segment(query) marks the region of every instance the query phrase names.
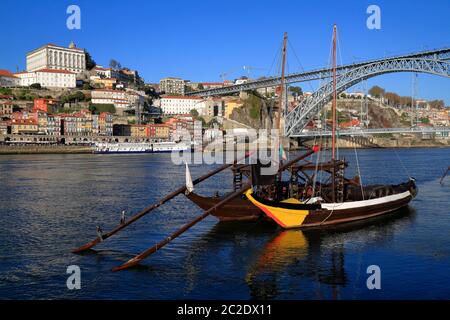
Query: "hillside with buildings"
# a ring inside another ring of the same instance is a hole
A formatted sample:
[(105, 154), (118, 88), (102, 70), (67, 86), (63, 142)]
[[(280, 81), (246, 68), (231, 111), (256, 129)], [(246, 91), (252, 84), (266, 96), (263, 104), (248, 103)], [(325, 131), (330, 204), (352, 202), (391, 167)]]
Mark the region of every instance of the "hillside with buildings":
[[(164, 77), (159, 83), (145, 84), (138, 71), (123, 67), (116, 59), (111, 59), (108, 67), (97, 64), (86, 49), (78, 48), (73, 42), (67, 47), (51, 44), (46, 44), (25, 54), (26, 70), (15, 72), (0, 69), (0, 136), (4, 137), (2, 141), (23, 141), (22, 137), (28, 136), (28, 141), (92, 141), (88, 137), (100, 137), (114, 141), (114, 136), (126, 136), (131, 141), (176, 140), (187, 135), (194, 139), (197, 120), (204, 131), (216, 124), (223, 129), (234, 128), (269, 128), (279, 103), (278, 92), (275, 87), (258, 89), (252, 92), (205, 98), (186, 94), (198, 90), (219, 88), (235, 84), (242, 84), (252, 79), (246, 77), (218, 82), (195, 82), (177, 77)], [(369, 94), (345, 92), (339, 95), (337, 108), (340, 128), (394, 128), (414, 126), (449, 126), (449, 113), (441, 100), (428, 101), (403, 97), (376, 86), (370, 89)], [(292, 110), (312, 93), (302, 91), (300, 87), (289, 87), (287, 94), (287, 109)], [(308, 124), (307, 130), (320, 130), (326, 123), (323, 117), (315, 119)], [(35, 140), (34, 136), (47, 137)]]

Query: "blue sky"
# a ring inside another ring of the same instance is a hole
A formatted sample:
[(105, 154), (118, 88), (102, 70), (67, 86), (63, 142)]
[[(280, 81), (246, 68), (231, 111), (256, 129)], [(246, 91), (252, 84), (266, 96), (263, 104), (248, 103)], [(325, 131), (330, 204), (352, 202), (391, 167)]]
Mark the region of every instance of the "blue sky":
[[(277, 68), (270, 69), (281, 43), (283, 32), (287, 30), (292, 48), (288, 49), (289, 72), (300, 71), (300, 66), (293, 52), (297, 55), (304, 69), (317, 68), (328, 64), (333, 22), (338, 24), (342, 62), (374, 58), (419, 50), (450, 46), (450, 1), (443, 0), (413, 1), (346, 0), (342, 1), (304, 1), (234, 0), (212, 1), (200, 0), (142, 1), (42, 0), (38, 1), (0, 0), (0, 27), (2, 31), (2, 49), (0, 53), (0, 69), (25, 69), (25, 53), (46, 43), (68, 45), (72, 39), (80, 47), (87, 49), (98, 64), (107, 65), (111, 58), (118, 60), (122, 65), (139, 70), (147, 82), (158, 82), (160, 78), (167, 76), (177, 76), (194, 81), (219, 81), (220, 73), (229, 73), (228, 78), (235, 78), (247, 73), (241, 68), (245, 65), (261, 68), (251, 71), (250, 76), (274, 75)], [(418, 96), (428, 99), (444, 99), (450, 106), (450, 79), (420, 74), (418, 78)], [(382, 76), (368, 80), (368, 87), (377, 84), (403, 95), (412, 95), (412, 75), (406, 73)], [(81, 7), (81, 30), (67, 30), (66, 25), (66, 9), (72, 3)], [(381, 30), (370, 30), (366, 28), (367, 8), (371, 3), (381, 7)], [(308, 91), (317, 87), (316, 83), (309, 84), (303, 83), (302, 87)]]

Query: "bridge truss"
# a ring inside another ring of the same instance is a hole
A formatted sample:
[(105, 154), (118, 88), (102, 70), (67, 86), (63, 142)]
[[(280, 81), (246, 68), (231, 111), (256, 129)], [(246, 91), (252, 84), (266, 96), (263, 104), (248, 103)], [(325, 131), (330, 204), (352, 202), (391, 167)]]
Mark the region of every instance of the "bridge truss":
[[(450, 127), (412, 127), (408, 128), (406, 127), (404, 128), (386, 128), (364, 129), (341, 129), (337, 131), (338, 136), (367, 136), (375, 134), (419, 134), (450, 133)], [(332, 134), (330, 130), (325, 131), (316, 131), (302, 131), (295, 134), (290, 137), (310, 138), (311, 137), (328, 137)]]
[[(416, 72), (433, 74), (450, 78), (450, 63), (444, 60), (440, 60), (417, 58), (398, 58), (379, 61), (358, 67), (350, 70), (337, 76), (336, 82), (336, 89), (338, 94), (358, 83), (369, 78), (384, 74), (396, 72)], [(333, 88), (332, 81), (329, 81), (310, 96), (302, 101), (297, 107), (285, 116), (285, 136), (293, 136), (298, 135), (313, 118), (317, 116), (320, 112), (332, 98)]]
[[(450, 77), (450, 48), (442, 48), (444, 49), (431, 50), (386, 58), (365, 61), (351, 64), (341, 65), (336, 68), (337, 78), (336, 90), (338, 94), (358, 83), (364, 80), (383, 74), (398, 72), (410, 72), (425, 73), (447, 77)], [(302, 136), (303, 130), (310, 120), (314, 119), (332, 98), (333, 87), (331, 79), (310, 96), (302, 101), (295, 109), (285, 115), (284, 131), (284, 135), (291, 137)], [(198, 91), (188, 93), (187, 95), (192, 95), (205, 97), (210, 96), (227, 95), (244, 91), (251, 91), (259, 88), (280, 86), (281, 81), (281, 77), (271, 77), (253, 81), (238, 85), (226, 86), (220, 88)], [(285, 77), (286, 84), (302, 82), (314, 80), (321, 80), (331, 78), (332, 74), (332, 68), (324, 68), (315, 70), (298, 73), (290, 74)]]
[[(281, 81), (281, 77), (269, 77), (262, 79), (251, 81), (237, 85), (226, 86), (219, 88), (204, 90), (190, 92), (185, 94), (187, 95), (204, 97), (234, 94), (243, 91), (250, 91), (260, 88), (280, 86)], [(351, 70), (358, 68), (364, 65), (376, 63), (388, 60), (412, 58), (416, 58), (438, 60), (450, 60), (450, 48), (444, 48), (442, 49), (431, 50), (386, 58), (365, 61), (337, 66), (337, 75), (345, 74)], [(322, 68), (314, 70), (297, 73), (288, 74), (285, 78), (285, 83), (289, 84), (329, 78), (332, 76), (332, 68)]]

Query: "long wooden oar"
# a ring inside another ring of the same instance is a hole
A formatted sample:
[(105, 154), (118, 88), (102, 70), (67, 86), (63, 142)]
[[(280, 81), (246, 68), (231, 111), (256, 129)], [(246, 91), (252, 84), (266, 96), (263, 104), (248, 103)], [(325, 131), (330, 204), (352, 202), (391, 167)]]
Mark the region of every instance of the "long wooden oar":
[(235, 198), (247, 190), (251, 187), (251, 183), (247, 183), (239, 190), (232, 193), (226, 197), (221, 201), (206, 211), (200, 216), (191, 221), (175, 232), (168, 237), (131, 259), (122, 265), (114, 268), (113, 267), (112, 271), (118, 271), (126, 269), (132, 267), (136, 265), (141, 261), (157, 251), (158, 250), (163, 247), (176, 238), (199, 222), (206, 218), (208, 216), (214, 211)]
[[(173, 192), (167, 195), (163, 198), (157, 202), (145, 208), (141, 211), (115, 228), (109, 232), (104, 234), (102, 238), (98, 237), (91, 241), (76, 249), (72, 250), (73, 253), (79, 253), (89, 249), (93, 247), (99, 243), (115, 234), (126, 227), (144, 216), (153, 210), (159, 207), (168, 201), (180, 194), (186, 192), (186, 186), (184, 185)], [(249, 157), (251, 153), (247, 153), (243, 158), (237, 160), (233, 163), (229, 164), (225, 164), (218, 168), (200, 177), (193, 181), (193, 185), (195, 185), (237, 163)]]
[(281, 166), (280, 165), (279, 171), (283, 171), (290, 167), (291, 166), (299, 161), (300, 161), (308, 157), (317, 151), (314, 150), (312, 149), (310, 150), (304, 154), (297, 157), (287, 162)]
[(440, 180), (440, 183), (441, 185), (444, 179), (447, 175), (450, 170), (450, 168), (449, 166), (443, 175)]
[[(172, 234), (168, 237), (131, 259), (122, 265), (114, 268), (113, 267), (112, 271), (120, 271), (132, 267), (136, 265), (141, 261), (149, 256), (173, 240), (196, 224), (204, 219), (208, 216), (214, 211), (241, 194), (251, 187), (251, 182), (245, 184), (241, 189), (228, 195), (221, 201), (209, 209), (205, 211), (202, 215), (196, 218), (192, 221), (186, 224), (181, 228)], [(310, 150), (304, 154), (299, 156), (288, 162), (279, 168), (279, 171), (283, 171), (295, 163), (313, 154), (317, 150)]]

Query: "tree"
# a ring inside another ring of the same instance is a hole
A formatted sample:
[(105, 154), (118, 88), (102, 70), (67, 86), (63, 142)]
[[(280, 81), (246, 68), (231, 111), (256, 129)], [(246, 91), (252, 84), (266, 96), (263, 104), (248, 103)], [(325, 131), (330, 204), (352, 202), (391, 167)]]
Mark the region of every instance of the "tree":
[(92, 58), (89, 52), (85, 50), (86, 69), (88, 70), (92, 70), (96, 65), (96, 63)]
[(197, 89), (200, 90), (204, 90), (204, 87), (202, 83), (199, 83)]
[(69, 94), (62, 97), (61, 98), (61, 102), (64, 103), (69, 103), (83, 101), (86, 99), (85, 95), (80, 91), (76, 91), (75, 93)]
[(199, 112), (195, 109), (191, 109), (190, 111), (190, 115), (194, 118), (197, 118), (199, 116)]
[(374, 86), (369, 90), (369, 94), (374, 97), (379, 98), (384, 96), (385, 92), (386, 91), (382, 88), (378, 86)]
[(94, 114), (99, 114), (102, 112), (108, 112), (114, 114), (116, 111), (114, 104), (91, 104), (93, 103), (89, 104), (89, 110)]
[(294, 93), (298, 96), (304, 95), (303, 94), (303, 92), (301, 87), (295, 86), (290, 86), (289, 89), (289, 91)]
[(116, 69), (117, 65), (117, 61), (114, 59), (110, 59), (109, 66), (110, 68), (115, 69)]
[(144, 91), (146, 95), (151, 97), (154, 98), (159, 98), (159, 96), (154, 87), (147, 85), (140, 89)]
[(445, 104), (443, 100), (431, 100), (433, 101), (429, 101), (430, 108), (433, 109), (443, 109), (445, 106)]
[(388, 100), (388, 105), (393, 106), (398, 106), (401, 104), (400, 97), (398, 94), (391, 92), (387, 92), (383, 94), (384, 98)]
[(110, 68), (117, 70), (117, 69), (120, 64), (117, 60), (113, 59), (111, 59), (109, 63)]
[(91, 90), (92, 88), (92, 86), (88, 83), (84, 83), (82, 88), (84, 89), (82, 90)]
[(30, 85), (30, 88), (33, 89), (38, 89), (38, 90), (42, 88), (40, 83), (34, 83)]
[(202, 122), (202, 127), (205, 127), (206, 126), (206, 122), (204, 118), (202, 117), (198, 117), (197, 120)]
[(0, 94), (5, 95), (12, 95), (12, 90), (9, 88), (4, 87), (0, 87)]

